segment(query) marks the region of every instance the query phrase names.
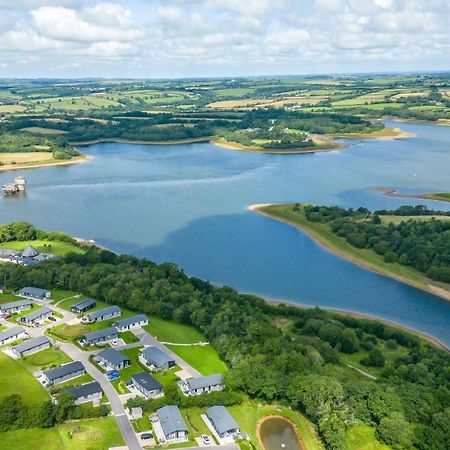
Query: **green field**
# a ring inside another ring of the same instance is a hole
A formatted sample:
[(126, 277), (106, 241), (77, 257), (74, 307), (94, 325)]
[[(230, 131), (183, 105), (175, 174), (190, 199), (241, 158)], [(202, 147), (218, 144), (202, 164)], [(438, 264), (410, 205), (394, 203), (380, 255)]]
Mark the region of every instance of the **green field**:
[(84, 250), (77, 246), (73, 244), (65, 242), (59, 241), (37, 240), (30, 241), (12, 241), (0, 243), (0, 247), (5, 248), (22, 251), (29, 245), (31, 245), (36, 248), (40, 252), (49, 253), (62, 256), (70, 252), (79, 253), (79, 254), (84, 253)]
[(168, 345), (166, 346), (183, 359), (189, 364), (196, 369), (203, 375), (206, 375), (218, 373), (225, 373), (227, 370), (225, 363), (220, 359), (215, 349), (211, 345), (201, 346), (184, 346)]
[(51, 366), (57, 366), (71, 361), (71, 358), (61, 351), (53, 346), (36, 353), (17, 360), (17, 364), (18, 363), (32, 372), (45, 369)]
[(150, 316), (148, 325), (144, 327), (147, 332), (162, 342), (179, 343), (188, 343), (205, 342), (206, 338), (192, 326), (181, 324), (177, 322), (165, 320), (154, 316)]
[(424, 289), (428, 289), (430, 285), (445, 289), (450, 292), (450, 286), (445, 286), (443, 283), (439, 284), (435, 282), (422, 273), (409, 266), (402, 265), (398, 263), (385, 263), (383, 256), (379, 255), (372, 250), (367, 248), (359, 249), (348, 243), (332, 231), (328, 224), (313, 222), (308, 221), (305, 217), (303, 207), (298, 211), (293, 211), (293, 204), (284, 204), (280, 205), (272, 205), (259, 208), (260, 211), (274, 218), (298, 227), (303, 230), (316, 241), (331, 251), (355, 263), (380, 273), (387, 276), (393, 277), (411, 285)]
[(47, 429), (34, 429), (18, 430), (0, 433), (2, 441), (1, 446), (2, 450), (105, 450), (111, 447), (125, 445), (119, 429), (113, 417), (92, 419), (78, 421), (68, 422), (53, 428)]
[(41, 385), (27, 369), (20, 362), (16, 361), (4, 354), (0, 352), (0, 384), (2, 387), (0, 391), (0, 399), (12, 394), (17, 394), (21, 395), (25, 403), (30, 405), (35, 404), (39, 404), (49, 399), (49, 395)]

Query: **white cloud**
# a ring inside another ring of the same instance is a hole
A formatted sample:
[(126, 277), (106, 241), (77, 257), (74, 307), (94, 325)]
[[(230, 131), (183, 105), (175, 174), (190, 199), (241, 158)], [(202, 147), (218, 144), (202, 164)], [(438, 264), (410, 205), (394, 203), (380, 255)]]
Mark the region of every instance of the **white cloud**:
[(158, 0), (0, 0), (0, 60), (11, 73), (22, 74), (27, 61), (34, 61), (26, 68), (44, 75), (48, 72), (74, 73), (65, 68), (77, 68), (79, 75), (119, 76), (127, 69), (129, 75), (153, 77), (168, 76), (261, 74), (266, 73), (365, 70), (398, 68), (449, 69), (450, 63), (450, 2), (444, 0)]

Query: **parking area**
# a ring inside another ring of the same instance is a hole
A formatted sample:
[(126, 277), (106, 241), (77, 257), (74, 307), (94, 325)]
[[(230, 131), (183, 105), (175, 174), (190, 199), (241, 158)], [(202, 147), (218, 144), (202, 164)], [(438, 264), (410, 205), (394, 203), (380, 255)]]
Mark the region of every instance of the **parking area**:
[(212, 446), (216, 444), (213, 437), (208, 435), (203, 436), (197, 437), (195, 439), (199, 447), (207, 447)]
[(236, 443), (234, 438), (230, 436), (222, 438), (220, 438), (220, 437), (212, 425), (206, 414), (202, 414), (201, 417), (202, 419), (205, 423), (211, 433), (219, 444), (220, 445), (232, 444)]

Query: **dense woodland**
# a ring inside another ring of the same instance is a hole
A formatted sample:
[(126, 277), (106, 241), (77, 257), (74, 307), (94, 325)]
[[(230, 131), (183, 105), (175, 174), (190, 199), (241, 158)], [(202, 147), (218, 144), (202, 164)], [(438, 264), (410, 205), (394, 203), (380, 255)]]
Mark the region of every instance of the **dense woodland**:
[(398, 224), (391, 223), (383, 224), (380, 216), (390, 214), (403, 216), (448, 215), (448, 213), (432, 211), (423, 206), (415, 207), (403, 207), (393, 211), (380, 210), (373, 214), (368, 210), (364, 208), (346, 210), (338, 207), (312, 206), (305, 206), (305, 216), (309, 221), (314, 222), (328, 223), (333, 232), (344, 239), (350, 244), (358, 248), (368, 248), (383, 256), (385, 263), (398, 263), (412, 267), (425, 274), (434, 280), (450, 283), (450, 221), (433, 219), (429, 220), (418, 220), (410, 217)]
[[(82, 255), (70, 254), (57, 261), (49, 261), (27, 268), (10, 265), (1, 266), (0, 275), (8, 287), (14, 289), (28, 284), (51, 289), (68, 289), (82, 292), (86, 295), (133, 310), (193, 325), (204, 334), (230, 368), (227, 378), (228, 390), (235, 393), (230, 402), (239, 402), (240, 392), (261, 401), (283, 403), (304, 412), (316, 425), (328, 449), (346, 449), (345, 429), (362, 422), (375, 427), (378, 439), (397, 449), (414, 448), (440, 450), (450, 447), (450, 357), (447, 352), (425, 343), (415, 336), (378, 322), (325, 312), (319, 309), (301, 309), (284, 305), (273, 307), (257, 296), (240, 294), (230, 287), (218, 287), (200, 279), (186, 275), (173, 264), (167, 263), (158, 265), (148, 260), (92, 248)], [(375, 382), (347, 367), (346, 358), (360, 354), (360, 363), (369, 371), (375, 371), (378, 378)], [(178, 401), (174, 392), (169, 387), (168, 394)]]

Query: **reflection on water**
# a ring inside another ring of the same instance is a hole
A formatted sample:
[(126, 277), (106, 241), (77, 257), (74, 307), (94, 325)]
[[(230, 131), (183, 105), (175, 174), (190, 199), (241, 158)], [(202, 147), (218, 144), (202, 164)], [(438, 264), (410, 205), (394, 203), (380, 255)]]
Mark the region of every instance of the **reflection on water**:
[(294, 429), (291, 423), (282, 417), (274, 417), (265, 420), (261, 425), (260, 430), (260, 437), (265, 450), (278, 450), (282, 449), (287, 450), (303, 450), (303, 447), (298, 440)]

